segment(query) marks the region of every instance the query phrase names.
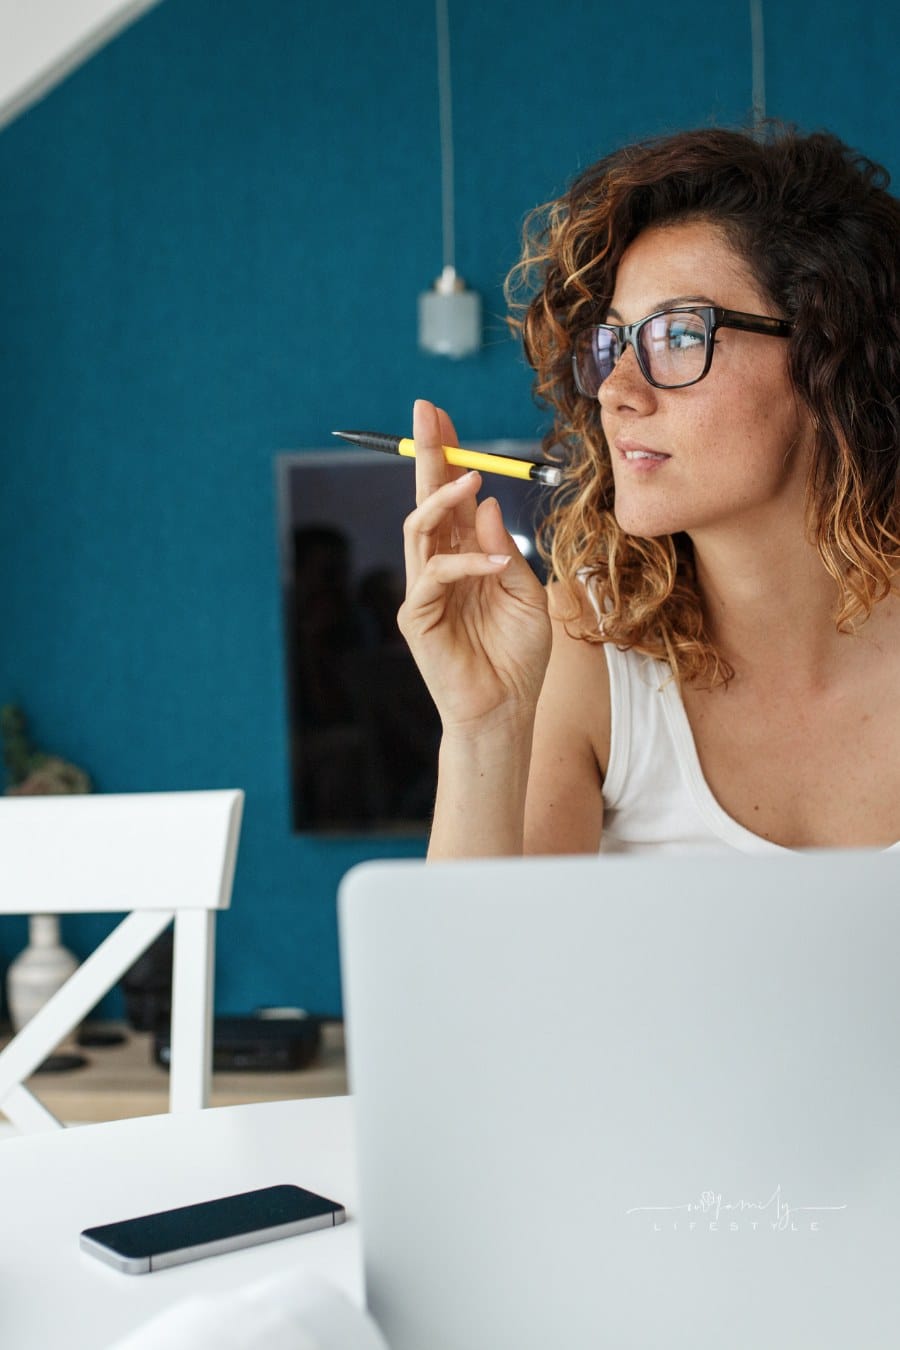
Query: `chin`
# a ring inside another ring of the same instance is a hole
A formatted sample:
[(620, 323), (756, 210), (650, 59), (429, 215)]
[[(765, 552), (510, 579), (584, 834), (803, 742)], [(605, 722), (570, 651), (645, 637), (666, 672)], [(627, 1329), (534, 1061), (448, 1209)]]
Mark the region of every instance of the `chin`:
[(682, 532), (686, 529), (683, 517), (676, 518), (673, 513), (633, 509), (615, 509), (614, 514), (618, 525), (625, 534), (645, 539), (653, 539)]

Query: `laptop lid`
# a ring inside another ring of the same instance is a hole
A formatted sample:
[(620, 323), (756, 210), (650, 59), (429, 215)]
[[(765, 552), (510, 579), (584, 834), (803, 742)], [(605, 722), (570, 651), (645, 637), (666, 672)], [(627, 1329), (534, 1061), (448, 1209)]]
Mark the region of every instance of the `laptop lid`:
[(850, 851), (758, 858), (665, 856), (368, 863), (351, 870), (340, 887), (340, 932), (351, 1088), (355, 1096), (361, 1222), (368, 1304), (394, 1350), (630, 1350), (894, 1347), (900, 1322), (900, 977), (900, 856)]

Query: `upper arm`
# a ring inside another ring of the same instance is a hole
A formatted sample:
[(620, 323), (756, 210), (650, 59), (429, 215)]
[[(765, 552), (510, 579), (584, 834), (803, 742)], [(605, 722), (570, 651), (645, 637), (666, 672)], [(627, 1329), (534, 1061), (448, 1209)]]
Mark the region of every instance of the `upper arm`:
[(602, 645), (570, 636), (563, 621), (555, 611), (555, 588), (551, 588), (550, 609), (553, 631), (551, 655), (537, 709), (525, 812), (525, 850), (526, 854), (593, 853), (599, 850), (603, 817), (602, 781), (609, 754), (610, 708), (608, 670)]

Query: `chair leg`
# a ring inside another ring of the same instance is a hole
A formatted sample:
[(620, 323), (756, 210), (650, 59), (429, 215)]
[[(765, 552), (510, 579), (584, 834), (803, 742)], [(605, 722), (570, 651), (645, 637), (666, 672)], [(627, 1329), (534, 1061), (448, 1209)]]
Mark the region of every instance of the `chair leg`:
[(211, 1077), (215, 940), (215, 910), (181, 910), (176, 913), (174, 931), (173, 994), (170, 1045), (170, 1112), (179, 1112), (199, 1109), (208, 1105)]

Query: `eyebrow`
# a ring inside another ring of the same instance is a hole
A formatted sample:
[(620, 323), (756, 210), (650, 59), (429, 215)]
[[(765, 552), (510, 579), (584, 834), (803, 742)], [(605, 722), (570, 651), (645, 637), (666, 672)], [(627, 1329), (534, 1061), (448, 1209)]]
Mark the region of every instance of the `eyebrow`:
[[(709, 297), (696, 294), (671, 297), (658, 301), (648, 313), (654, 313), (682, 305), (699, 304), (715, 306), (716, 302)], [(622, 323), (622, 318), (619, 312), (613, 307), (609, 307), (606, 314)]]

